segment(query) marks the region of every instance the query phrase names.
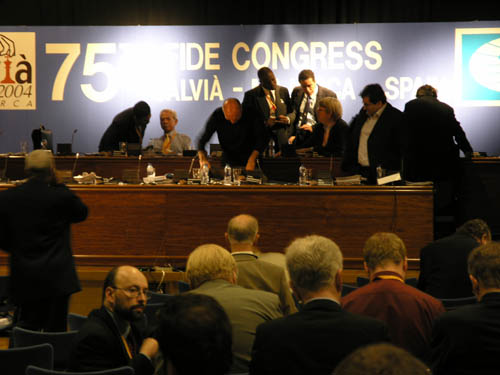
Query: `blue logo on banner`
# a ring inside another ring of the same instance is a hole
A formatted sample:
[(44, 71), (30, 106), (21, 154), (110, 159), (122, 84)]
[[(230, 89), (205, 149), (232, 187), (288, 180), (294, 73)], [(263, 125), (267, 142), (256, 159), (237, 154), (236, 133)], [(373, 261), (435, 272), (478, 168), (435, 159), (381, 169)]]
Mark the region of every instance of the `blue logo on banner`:
[(500, 33), (491, 33), (491, 29), (485, 31), (485, 33), (478, 33), (479, 29), (469, 29), (471, 33), (462, 29), (462, 33), (458, 37), (460, 38), (460, 42), (457, 47), (461, 44), (461, 58), (457, 63), (461, 64), (461, 70), (460, 79), (462, 83), (461, 92), (461, 99), (465, 101), (472, 101), (479, 105), (500, 105)]

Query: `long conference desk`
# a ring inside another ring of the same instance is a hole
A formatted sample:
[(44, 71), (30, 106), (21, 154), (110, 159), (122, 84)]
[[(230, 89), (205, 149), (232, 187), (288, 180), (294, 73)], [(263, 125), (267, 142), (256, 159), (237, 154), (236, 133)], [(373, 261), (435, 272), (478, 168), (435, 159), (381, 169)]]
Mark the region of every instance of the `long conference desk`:
[[(326, 186), (258, 185), (225, 186), (221, 185), (69, 185), (88, 206), (90, 214), (86, 221), (73, 225), (73, 249), (78, 266), (108, 266), (127, 263), (143, 266), (183, 265), (192, 250), (203, 243), (214, 243), (225, 246), (224, 234), (228, 220), (237, 214), (250, 213), (259, 219), (261, 235), (259, 245), (262, 251), (283, 251), (293, 238), (313, 233), (327, 236), (337, 242), (345, 256), (345, 268), (362, 269), (362, 250), (365, 240), (372, 234), (379, 231), (391, 231), (397, 233), (406, 243), (411, 268), (418, 269), (418, 255), (421, 247), (433, 240), (433, 189), (429, 186)], [(120, 170), (139, 165), (138, 158), (110, 157), (81, 157), (74, 168), (75, 157), (56, 157), (57, 169), (74, 169), (76, 174), (93, 171), (105, 177), (121, 174)], [(189, 168), (192, 158), (169, 157), (165, 158), (142, 158), (139, 175), (144, 176), (147, 163), (152, 162), (158, 174)], [(307, 167), (319, 170), (330, 169), (334, 175), (339, 167), (338, 160), (319, 158), (306, 158), (302, 160)], [(23, 158), (9, 158), (7, 171), (12, 179), (22, 177)], [(266, 163), (268, 167), (274, 162), (277, 168), (291, 160), (282, 159)], [(6, 257), (2, 253), (0, 263), (5, 265)], [(6, 189), (11, 185), (3, 184), (0, 189)]]

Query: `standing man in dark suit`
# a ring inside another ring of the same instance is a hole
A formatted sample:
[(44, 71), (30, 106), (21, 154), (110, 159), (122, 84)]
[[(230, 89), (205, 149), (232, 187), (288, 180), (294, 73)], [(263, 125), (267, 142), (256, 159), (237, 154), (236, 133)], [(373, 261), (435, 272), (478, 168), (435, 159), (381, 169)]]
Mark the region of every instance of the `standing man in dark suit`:
[(157, 355), (159, 345), (156, 339), (151, 337), (144, 338), (144, 334), (139, 323), (143, 320), (145, 307), (148, 297), (148, 283), (146, 278), (137, 268), (130, 266), (120, 266), (112, 269), (107, 275), (103, 285), (103, 302), (101, 308), (91, 311), (86, 321), (79, 331), (75, 339), (70, 360), (70, 370), (77, 372), (85, 372), (106, 370), (123, 366), (133, 366), (136, 375), (152, 375), (154, 371), (153, 361)]
[(467, 269), (467, 260), (470, 253), (474, 248), (487, 243), (491, 240), (491, 233), (487, 223), (480, 219), (474, 219), (468, 221), (458, 228), (456, 233), (433, 242), (421, 249), (420, 254), (420, 271), (417, 287), (424, 292), (429, 294), (437, 298), (461, 298), (473, 296), (472, 286)]
[(16, 318), (18, 326), (33, 330), (56, 331), (66, 331), (69, 299), (70, 295), (81, 290), (73, 259), (70, 228), (71, 224), (83, 221), (87, 216), (87, 207), (76, 195), (63, 184), (56, 181), (55, 168), (52, 153), (46, 150), (35, 150), (25, 158), (25, 169), (29, 177), (24, 184), (0, 193), (0, 248), (9, 253), (10, 273), (10, 296), (17, 307)]
[(459, 153), (461, 149), (468, 156), (473, 150), (460, 124), (456, 119), (453, 108), (437, 99), (437, 90), (428, 84), (417, 89), (416, 98), (406, 103), (404, 111), (405, 143), (404, 158), (405, 176), (408, 181), (433, 181), (436, 188), (436, 209), (448, 207), (454, 202), (458, 182), (461, 174), (459, 160)]
[(324, 87), (318, 85), (315, 80), (315, 76), (313, 70), (302, 70), (299, 74), (298, 78), (300, 85), (293, 89), (291, 98), (292, 106), (292, 111), (288, 116), (290, 125), (289, 130), (289, 143), (295, 142), (297, 149), (312, 134), (313, 128), (318, 121), (316, 113), (319, 106), (319, 102), (322, 98), (329, 97), (337, 98), (336, 93)]
[(363, 107), (350, 123), (350, 136), (342, 166), (343, 171), (351, 174), (360, 173), (372, 183), (376, 181), (378, 167), (388, 171), (399, 171), (401, 167), (402, 155), (402, 112), (395, 108), (387, 102), (386, 96), (380, 84), (370, 84), (363, 89), (360, 95), (363, 102)]
[(431, 346), (431, 365), (433, 374), (438, 375), (450, 374), (459, 375), (475, 375), (498, 374), (498, 364), (500, 353), (500, 244), (496, 242), (489, 242), (488, 244), (482, 245), (471, 252), (468, 261), (468, 268), (474, 292), (478, 300), (477, 304), (465, 306), (446, 313), (436, 320), (434, 325)]
[(258, 76), (260, 85), (246, 92), (243, 101), (243, 111), (248, 113), (258, 121), (265, 124), (269, 131), (268, 135), (274, 139), (276, 145), (275, 149), (281, 149), (281, 147), (276, 147), (288, 144), (288, 136), (289, 119), (286, 115), (291, 111), (291, 103), (289, 93), (287, 88), (277, 85), (276, 77), (271, 69), (264, 67), (258, 70)]
[(291, 287), (304, 305), (301, 311), (283, 318), (261, 324), (257, 329), (250, 367), (250, 374), (288, 374), (313, 374), (317, 375), (330, 374), (339, 362), (356, 348), (372, 343), (388, 340), (387, 328), (385, 324), (377, 320), (352, 314), (343, 310), (340, 305), (340, 300), (342, 285), (342, 255), (337, 245), (332, 241), (324, 237), (314, 235), (295, 240), (286, 250), (287, 265), (291, 279)]

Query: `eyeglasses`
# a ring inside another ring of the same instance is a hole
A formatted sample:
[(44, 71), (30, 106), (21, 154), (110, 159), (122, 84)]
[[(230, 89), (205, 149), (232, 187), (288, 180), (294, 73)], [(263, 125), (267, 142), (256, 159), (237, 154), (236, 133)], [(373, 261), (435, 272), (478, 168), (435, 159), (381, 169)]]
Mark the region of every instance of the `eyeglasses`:
[(123, 288), (119, 288), (114, 286), (111, 287), (114, 289), (122, 290), (129, 298), (137, 298), (142, 293), (145, 297), (148, 301), (151, 297), (151, 292), (147, 289), (143, 289), (136, 287)]

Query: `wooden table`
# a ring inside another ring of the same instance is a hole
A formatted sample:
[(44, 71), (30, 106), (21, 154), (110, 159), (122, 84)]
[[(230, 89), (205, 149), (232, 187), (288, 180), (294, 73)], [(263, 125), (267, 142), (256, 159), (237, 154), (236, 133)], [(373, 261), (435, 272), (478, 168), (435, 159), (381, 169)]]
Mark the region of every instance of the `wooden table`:
[(283, 251), (293, 238), (314, 233), (332, 238), (340, 247), (345, 257), (345, 268), (362, 269), (361, 253), (365, 241), (372, 234), (379, 231), (389, 231), (397, 233), (406, 243), (411, 268), (418, 268), (417, 260), (420, 248), (433, 240), (433, 193), (431, 187), (321, 186), (282, 186), (164, 185), (158, 186), (116, 185), (70, 186), (89, 207), (89, 216), (86, 221), (73, 225), (73, 250), (78, 264), (106, 266), (126, 263), (143, 266), (162, 266), (168, 263), (183, 264), (191, 251), (201, 244), (215, 243), (225, 247), (224, 234), (229, 218), (241, 213), (252, 214), (259, 219), (261, 236), (259, 246), (264, 251)]

